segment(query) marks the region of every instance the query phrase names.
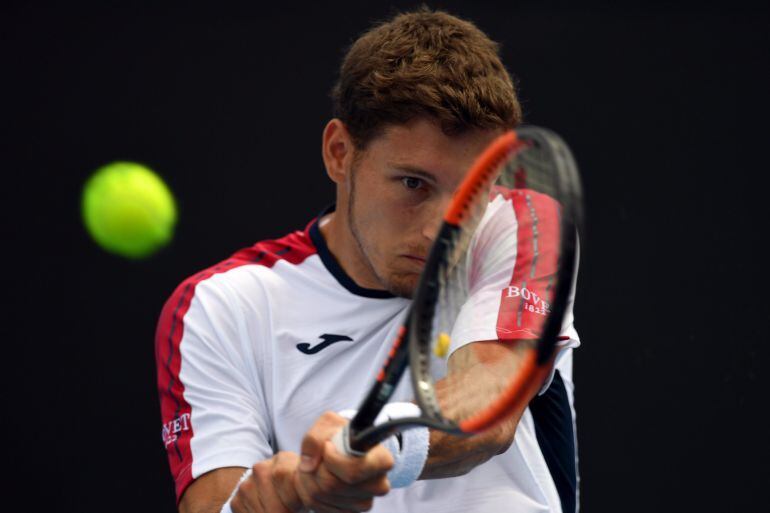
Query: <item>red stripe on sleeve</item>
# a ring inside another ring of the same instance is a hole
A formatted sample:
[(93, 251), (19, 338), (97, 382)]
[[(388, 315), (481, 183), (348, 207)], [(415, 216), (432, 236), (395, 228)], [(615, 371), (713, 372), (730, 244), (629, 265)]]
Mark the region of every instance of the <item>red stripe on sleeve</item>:
[(510, 285), (502, 290), (496, 330), (499, 340), (538, 339), (543, 323), (550, 309), (550, 305), (560, 252), (560, 216), (558, 203), (548, 196), (528, 189), (515, 189), (505, 194), (506, 198), (511, 200), (517, 221), (517, 254)]
[(180, 284), (164, 305), (158, 323), (155, 336), (155, 346), (158, 390), (160, 395), (163, 441), (166, 448), (172, 474), (174, 478), (178, 503), (186, 487), (193, 481), (192, 470), (193, 459), (189, 443), (194, 435), (191, 419), (191, 407), (184, 397), (184, 386), (179, 377), (181, 366), (180, 346), (184, 332), (184, 318), (190, 307), (197, 285), (214, 275), (245, 265), (261, 265), (272, 267), (279, 259), (297, 265), (316, 252), (307, 231), (295, 232), (281, 239), (261, 242), (237, 252), (232, 257), (190, 277)]

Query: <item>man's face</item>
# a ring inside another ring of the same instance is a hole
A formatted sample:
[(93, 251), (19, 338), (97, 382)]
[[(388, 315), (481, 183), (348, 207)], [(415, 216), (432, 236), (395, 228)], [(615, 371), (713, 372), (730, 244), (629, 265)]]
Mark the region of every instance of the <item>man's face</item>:
[(363, 151), (357, 154), (351, 169), (348, 208), (349, 227), (364, 261), (383, 288), (398, 296), (411, 297), (416, 287), (431, 246), (440, 226), (443, 215), (454, 191), (475, 159), (500, 132), (496, 130), (472, 130), (456, 136), (446, 136), (437, 124), (427, 119), (419, 119), (408, 124), (388, 127), (383, 134), (372, 140)]

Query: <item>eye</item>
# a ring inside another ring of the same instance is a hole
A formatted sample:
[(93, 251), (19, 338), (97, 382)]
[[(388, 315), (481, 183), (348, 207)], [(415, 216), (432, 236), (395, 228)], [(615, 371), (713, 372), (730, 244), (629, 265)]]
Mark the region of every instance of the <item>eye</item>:
[(422, 179), (417, 178), (413, 177), (403, 177), (401, 180), (403, 185), (408, 189), (412, 190), (416, 190), (422, 187), (424, 183)]

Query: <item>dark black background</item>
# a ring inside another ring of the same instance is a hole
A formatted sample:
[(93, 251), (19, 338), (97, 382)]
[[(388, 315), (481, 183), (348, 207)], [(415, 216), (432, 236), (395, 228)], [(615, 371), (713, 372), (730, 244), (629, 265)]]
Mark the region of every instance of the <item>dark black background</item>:
[[(334, 197), (320, 158), (320, 134), (331, 113), (328, 96), (343, 49), (372, 22), (413, 3), (330, 2), (313, 7), (100, 5), (78, 8), (5, 5), (0, 26), (2, 85), (2, 306), (4, 468), (12, 474), (3, 502), (28, 501), (30, 511), (173, 511), (173, 488), (161, 441), (153, 355), (153, 332), (162, 303), (181, 279), (260, 239), (279, 236), (302, 226)], [(429, 2), (471, 19), (502, 44), (504, 60), (518, 81), (527, 121), (556, 129), (573, 146), (584, 176), (590, 224), (575, 315), (584, 344), (575, 354), (583, 512), (740, 511), (764, 509), (770, 481), (767, 428), (761, 408), (767, 404), (767, 308), (765, 263), (767, 146), (769, 17), (749, 4), (635, 4), (624, 7), (593, 4), (458, 2)], [(87, 237), (79, 218), (79, 194), (85, 178), (98, 166), (118, 158), (145, 162), (164, 176), (178, 197), (181, 218), (173, 245), (145, 263), (128, 262), (100, 251)]]

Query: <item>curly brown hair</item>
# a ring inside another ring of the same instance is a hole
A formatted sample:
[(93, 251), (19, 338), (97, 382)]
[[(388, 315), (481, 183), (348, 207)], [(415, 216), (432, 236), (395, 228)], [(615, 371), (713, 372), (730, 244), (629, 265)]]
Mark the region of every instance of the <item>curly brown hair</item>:
[(388, 124), (404, 124), (417, 117), (426, 116), (435, 118), (448, 136), (458, 134), (470, 128), (512, 128), (521, 122), (521, 110), (511, 78), (500, 59), (498, 45), (472, 23), (440, 11), (432, 11), (424, 7), (417, 11), (401, 14), (368, 30), (354, 42), (347, 52), (340, 67), (339, 78), (332, 91), (334, 115), (345, 123), (357, 147), (361, 149)]

